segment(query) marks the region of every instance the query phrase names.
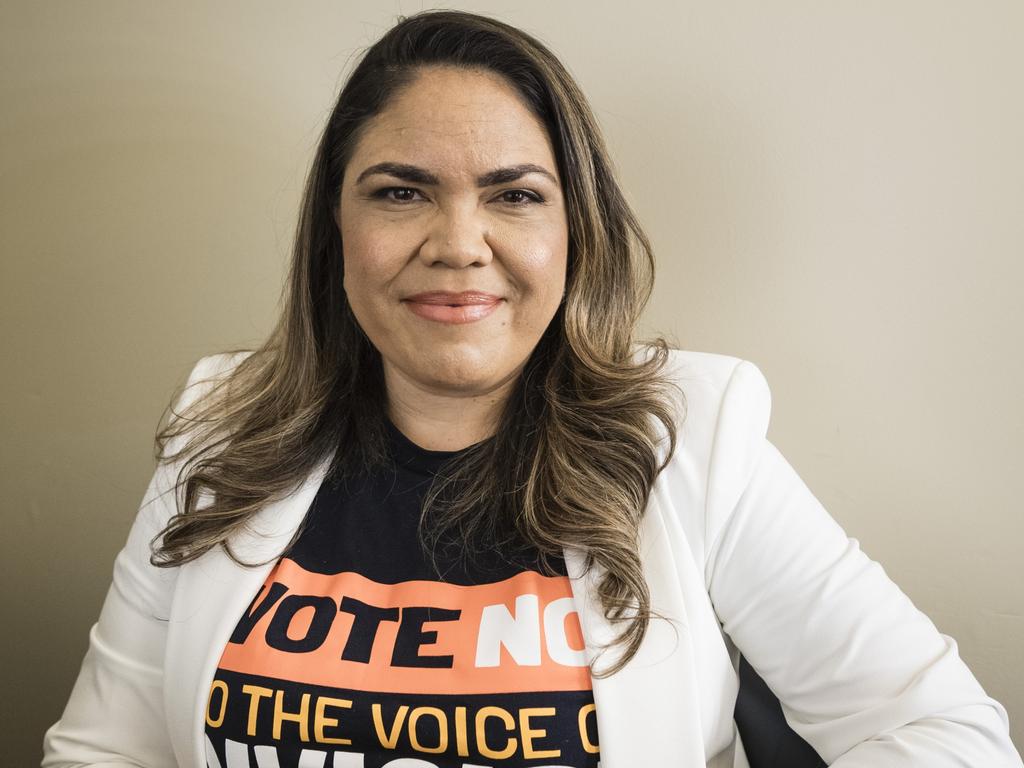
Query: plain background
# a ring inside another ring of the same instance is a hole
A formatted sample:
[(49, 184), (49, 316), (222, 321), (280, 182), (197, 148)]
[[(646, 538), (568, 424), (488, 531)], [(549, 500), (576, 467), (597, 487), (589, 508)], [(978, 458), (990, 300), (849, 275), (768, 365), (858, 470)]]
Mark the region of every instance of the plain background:
[[(837, 520), (948, 635), (988, 692), (1006, 705), (1017, 744), (1024, 743), (1024, 614), (1021, 517), (1024, 245), (1024, 6), (1018, 0), (985, 2), (561, 2), (520, 0), (453, 4), (519, 25), (551, 46), (579, 80), (604, 128), (626, 192), (655, 242), (659, 283), (645, 319), (645, 332), (664, 332), (684, 348), (737, 355), (759, 364), (773, 388), (771, 437)], [(271, 327), (289, 253), (301, 185), (320, 131), (352, 60), (402, 14), (431, 6), (414, 2), (235, 3), (27, 2), (0, 5), (0, 328), (2, 351), (2, 678), (0, 721), (7, 764), (36, 765), (43, 731), (62, 711), (125, 536), (152, 470), (152, 437), (165, 404), (200, 355), (257, 343)]]

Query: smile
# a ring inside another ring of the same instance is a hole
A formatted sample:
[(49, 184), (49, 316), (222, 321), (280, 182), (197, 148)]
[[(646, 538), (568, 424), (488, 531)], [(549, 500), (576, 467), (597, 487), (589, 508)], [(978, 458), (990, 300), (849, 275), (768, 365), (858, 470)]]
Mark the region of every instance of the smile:
[(479, 321), (491, 314), (503, 300), (500, 296), (477, 290), (469, 290), (461, 292), (439, 291), (422, 292), (407, 298), (402, 302), (417, 316), (435, 322), (451, 324), (464, 324)]

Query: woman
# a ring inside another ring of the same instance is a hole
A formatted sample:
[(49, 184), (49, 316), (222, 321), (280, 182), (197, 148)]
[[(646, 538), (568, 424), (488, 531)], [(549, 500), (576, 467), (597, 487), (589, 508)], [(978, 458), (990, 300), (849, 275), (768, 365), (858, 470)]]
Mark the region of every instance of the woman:
[(550, 52), (527, 34), (491, 19), (458, 12), (428, 12), (405, 19), (368, 50), (338, 98), (317, 153), (304, 198), (285, 313), (269, 341), (253, 354), (214, 355), (199, 362), (159, 442), (162, 458), (128, 540), (66, 712), (46, 735), (44, 765), (425, 767), (430, 766), (746, 766), (748, 761), (733, 721), (740, 650), (782, 701), (789, 724), (827, 763), (839, 766), (1020, 766), (1002, 706), (984, 694), (955, 649), (834, 523), (765, 436), (771, 399), (763, 376), (749, 361), (633, 343), (634, 326), (650, 289), (651, 247), (617, 187), (596, 123), (576, 84)]

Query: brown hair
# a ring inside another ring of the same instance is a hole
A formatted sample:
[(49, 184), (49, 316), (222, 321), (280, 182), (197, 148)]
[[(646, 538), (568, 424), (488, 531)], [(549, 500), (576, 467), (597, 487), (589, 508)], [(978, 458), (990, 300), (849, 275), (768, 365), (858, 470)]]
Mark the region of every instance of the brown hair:
[(544, 45), (521, 30), (489, 17), (448, 10), (423, 12), (403, 19), (367, 50), (344, 85), (321, 138), (304, 191), (283, 312), (269, 339), (183, 414), (176, 414), (157, 436), (158, 458), (183, 460), (178, 477), (179, 511), (154, 541), (154, 565), (182, 565), (219, 544), (231, 554), (228, 540), (267, 501), (288, 494), (334, 450), (329, 477), (351, 478), (388, 462), (385, 434), (386, 397), (380, 355), (357, 324), (343, 290), (342, 244), (335, 217), (343, 175), (366, 123), (427, 65), (485, 69), (506, 77), (549, 133), (564, 186), (569, 232), (566, 298), (528, 360), (503, 410), (494, 439), (475, 444), (439, 473), (424, 501), (420, 537), (432, 557), (441, 541), (453, 541), (470, 557), (484, 548), (538, 553), (543, 570), (551, 572), (549, 558), (572, 546), (584, 552), (586, 568), (603, 567), (597, 591), (607, 619), (626, 624), (612, 645), (625, 645), (625, 654), (602, 676), (614, 673), (636, 653), (653, 615), (637, 547), (639, 527), (653, 481), (675, 448), (675, 399), (662, 372), (670, 348), (663, 338), (638, 346), (634, 341), (635, 326), (653, 285), (653, 257), (650, 243), (619, 189), (598, 125), (582, 92), (566, 69)]

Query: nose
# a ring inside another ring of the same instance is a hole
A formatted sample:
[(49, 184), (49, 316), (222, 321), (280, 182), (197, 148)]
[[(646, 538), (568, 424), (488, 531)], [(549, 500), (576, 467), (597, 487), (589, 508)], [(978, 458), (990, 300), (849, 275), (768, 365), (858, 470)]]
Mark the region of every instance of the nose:
[(419, 256), (429, 267), (439, 263), (454, 268), (473, 266), (484, 266), (490, 263), (493, 256), (490, 246), (487, 241), (487, 224), (483, 216), (468, 207), (453, 207), (447, 210), (439, 209), (433, 219), (426, 239), (421, 246)]

